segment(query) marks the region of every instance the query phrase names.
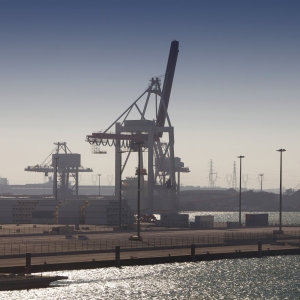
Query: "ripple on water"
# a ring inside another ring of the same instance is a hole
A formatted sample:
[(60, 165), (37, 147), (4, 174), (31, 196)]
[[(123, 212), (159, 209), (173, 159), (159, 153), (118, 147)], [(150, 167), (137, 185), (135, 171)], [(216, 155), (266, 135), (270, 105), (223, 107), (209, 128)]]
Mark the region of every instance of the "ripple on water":
[(299, 269), (300, 265), (300, 256), (284, 256), (282, 257), (270, 257), (259, 259), (240, 259), (193, 263), (179, 263), (149, 266), (141, 266), (125, 267), (121, 269), (114, 268), (46, 273), (51, 274), (67, 275), (70, 279), (61, 281), (58, 287), (25, 291), (0, 292), (0, 299), (22, 300), (49, 299), (53, 300), (58, 299), (300, 299)]

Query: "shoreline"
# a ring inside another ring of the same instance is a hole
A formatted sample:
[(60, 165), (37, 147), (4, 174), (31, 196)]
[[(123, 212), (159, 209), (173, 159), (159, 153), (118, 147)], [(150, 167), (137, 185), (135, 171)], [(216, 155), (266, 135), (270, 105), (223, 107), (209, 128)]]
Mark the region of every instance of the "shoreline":
[[(238, 250), (227, 252), (214, 252), (216, 253), (209, 252), (210, 248), (200, 249), (206, 253), (203, 253), (194, 255), (190, 254), (172, 255), (172, 249), (165, 249), (164, 253), (160, 253), (160, 255), (154, 256), (149, 255), (149, 251), (139, 251), (140, 253), (145, 252), (146, 257), (136, 257), (132, 256), (137, 252), (129, 252), (126, 254), (134, 254), (128, 258), (121, 258), (119, 261), (120, 267), (129, 266), (135, 266), (152, 265), (170, 263), (197, 262), (230, 259), (261, 258), (273, 256), (290, 255), (300, 255), (300, 247), (277, 249), (272, 249), (262, 250), (260, 257), (258, 250), (245, 251), (241, 246), (235, 245), (230, 248), (238, 248)], [(89, 260), (75, 261), (69, 261), (71, 257), (65, 256), (64, 262), (56, 263), (55, 262), (51, 263), (33, 264), (31, 266), (31, 273), (74, 270), (117, 267), (117, 260), (112, 258), (108, 259), (99, 260), (92, 258), (97, 256), (88, 253)], [(7, 266), (0, 267), (0, 273), (24, 273), (24, 266), (16, 265), (18, 266)], [(111, 257), (115, 255), (115, 253), (111, 253)], [(124, 251), (120, 253), (124, 256)], [(270, 245), (264, 245), (265, 247)], [(162, 250), (156, 250), (162, 252)]]
[[(26, 265), (32, 273), (81, 269), (87, 269), (158, 264), (182, 262), (198, 262), (224, 259), (249, 258), (283, 255), (300, 255), (300, 231), (294, 227), (284, 228), (284, 234), (274, 234), (274, 227), (261, 227), (259, 228), (219, 228), (200, 230), (173, 229), (165, 230), (146, 230), (142, 232), (143, 241), (133, 241), (128, 239), (132, 232), (117, 231), (107, 232), (86, 232), (87, 240), (68, 240), (65, 235), (40, 234), (36, 233), (35, 236), (7, 236), (0, 238), (0, 273), (24, 273)], [(30, 255), (30, 263), (26, 258), (26, 253)]]

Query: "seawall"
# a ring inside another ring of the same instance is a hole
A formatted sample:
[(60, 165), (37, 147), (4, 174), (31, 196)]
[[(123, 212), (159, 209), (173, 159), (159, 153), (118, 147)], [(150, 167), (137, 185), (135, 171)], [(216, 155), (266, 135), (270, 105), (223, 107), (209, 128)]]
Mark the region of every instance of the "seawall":
[[(258, 258), (259, 256), (258, 251), (244, 251), (212, 253), (208, 252), (204, 254), (194, 254), (194, 260), (192, 255), (174, 255), (151, 257), (144, 257), (140, 258), (134, 257), (120, 260), (120, 267), (125, 266), (150, 265), (170, 263), (210, 261), (224, 259)], [(90, 269), (101, 268), (116, 267), (116, 260), (99, 260), (93, 259), (89, 261), (69, 262), (66, 256), (66, 262), (60, 263), (48, 263), (31, 265), (31, 272), (34, 273), (50, 271), (79, 270), (77, 269)], [(262, 250), (262, 257), (286, 255), (300, 255), (300, 248), (292, 249)], [(24, 264), (25, 266), (25, 258), (23, 266), (14, 266), (0, 267), (0, 273), (21, 273), (25, 271)]]

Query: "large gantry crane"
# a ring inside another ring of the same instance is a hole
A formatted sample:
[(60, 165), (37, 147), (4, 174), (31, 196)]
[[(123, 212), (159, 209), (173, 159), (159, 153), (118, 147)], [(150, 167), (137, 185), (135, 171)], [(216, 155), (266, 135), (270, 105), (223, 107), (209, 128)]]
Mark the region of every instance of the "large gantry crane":
[[(179, 41), (172, 41), (162, 91), (160, 77), (151, 78), (148, 88), (103, 132), (95, 132), (85, 138), (93, 147), (93, 153), (101, 153), (100, 146), (115, 146), (115, 191), (116, 199), (122, 200), (122, 195), (121, 190), (128, 188), (124, 182), (128, 183), (128, 178), (122, 182), (122, 175), (132, 152), (139, 152), (138, 168), (135, 174), (142, 177), (142, 182), (141, 186), (142, 194), (142, 211), (149, 214), (160, 211), (176, 212), (178, 207), (178, 199), (180, 184), (180, 172), (189, 172), (180, 159), (174, 156), (174, 127), (172, 127), (168, 112), (168, 107), (179, 49)], [(148, 152), (147, 160), (148, 164), (148, 172), (143, 167), (143, 153)], [(151, 100), (153, 95), (155, 100), (151, 103), (154, 108), (155, 114), (149, 115)], [(161, 140), (164, 133), (166, 133), (168, 138), (167, 143)], [(134, 114), (138, 114), (138, 119), (129, 119), (129, 115)], [(122, 154), (128, 153), (124, 162), (122, 165)], [(143, 108), (139, 105), (145, 97)], [(144, 180), (144, 175), (148, 176), (147, 181)], [(115, 133), (111, 132), (114, 125)], [(131, 207), (136, 207), (132, 201)], [(179, 174), (176, 181), (176, 172)]]
[(48, 173), (54, 173), (53, 188), (53, 196), (55, 196), (58, 190), (58, 197), (64, 200), (68, 197), (73, 193), (78, 197), (78, 183), (79, 179), (78, 172), (90, 172), (94, 171), (90, 168), (84, 168), (81, 164), (81, 159), (80, 154), (75, 154), (70, 151), (65, 142), (58, 142), (54, 143), (55, 147), (45, 160), (40, 164), (32, 166), (28, 166), (24, 171), (35, 172), (40, 172), (45, 174), (45, 176), (48, 176)]

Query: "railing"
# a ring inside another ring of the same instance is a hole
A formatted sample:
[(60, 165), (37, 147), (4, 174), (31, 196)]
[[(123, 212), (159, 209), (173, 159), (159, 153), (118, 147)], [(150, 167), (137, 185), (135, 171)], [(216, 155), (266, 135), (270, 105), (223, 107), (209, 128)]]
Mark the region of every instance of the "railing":
[(188, 247), (192, 244), (202, 247), (223, 246), (221, 245), (236, 244), (255, 243), (259, 240), (270, 243), (276, 241), (296, 240), (300, 242), (300, 231), (290, 231), (282, 235), (275, 235), (269, 232), (253, 232), (241, 233), (237, 232), (233, 233), (228, 233), (216, 235), (205, 235), (190, 237), (183, 236), (181, 237), (154, 237), (144, 238), (143, 241), (132, 241), (127, 238), (119, 239), (84, 240), (41, 242), (13, 243), (0, 245), (0, 256), (14, 256), (23, 255), (27, 252), (31, 252), (33, 254), (45, 254), (47, 255), (80, 253), (93, 252), (114, 252), (115, 246), (119, 246), (123, 249), (129, 249), (141, 250), (163, 248), (172, 248)]
[(132, 241), (128, 239), (112, 240), (86, 240), (46, 242), (11, 243), (11, 244), (0, 245), (0, 256), (15, 255), (22, 255), (27, 252), (48, 254), (53, 253), (78, 252), (93, 251), (98, 251), (105, 252), (114, 250), (115, 246), (119, 246), (123, 249), (140, 249), (168, 247), (173, 247), (190, 246), (191, 244), (204, 245), (215, 245), (224, 243), (224, 235), (206, 235), (208, 236), (188, 237), (169, 237), (147, 238), (142, 241)]
[[(43, 234), (51, 232), (53, 226), (54, 227), (61, 226), (61, 224), (53, 224), (49, 225), (37, 224), (38, 225), (26, 224), (19, 225), (15, 224), (0, 225), (0, 236), (9, 235), (28, 235)], [(141, 230), (154, 230), (158, 231), (165, 230), (191, 230), (208, 229), (212, 229), (210, 226), (209, 228), (205, 222), (202, 227), (196, 227), (192, 228), (187, 226), (187, 222), (175, 222), (179, 226), (170, 227), (160, 226), (153, 224), (141, 224)], [(89, 232), (112, 232), (117, 225), (88, 225), (80, 224), (78, 230), (82, 232), (83, 234)], [(213, 228), (227, 228), (227, 222), (214, 222)], [(284, 224), (283, 227), (299, 227), (299, 224)], [(275, 227), (280, 226), (276, 223), (269, 222), (269, 227)]]
[(277, 235), (269, 232), (256, 233), (246, 232), (248, 233), (242, 232), (238, 232), (240, 233), (225, 233), (224, 240), (227, 243), (240, 243), (247, 242), (245, 243), (254, 242), (260, 240), (264, 242), (275, 242), (277, 238)]
[(224, 242), (227, 243), (249, 243), (254, 242), (256, 243), (259, 239), (263, 242), (275, 242), (279, 240), (295, 240), (295, 239), (300, 241), (300, 231), (294, 230), (296, 231), (285, 231), (284, 234), (275, 234), (271, 232), (239, 232), (225, 233), (224, 236)]

